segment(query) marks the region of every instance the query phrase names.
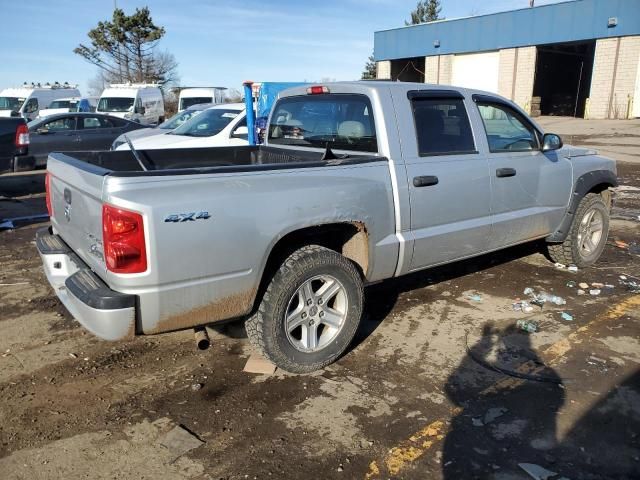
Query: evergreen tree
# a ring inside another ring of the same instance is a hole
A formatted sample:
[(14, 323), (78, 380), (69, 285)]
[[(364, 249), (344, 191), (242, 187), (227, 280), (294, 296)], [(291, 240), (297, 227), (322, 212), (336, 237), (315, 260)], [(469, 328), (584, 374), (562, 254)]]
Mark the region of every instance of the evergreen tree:
[(444, 19), (444, 17), (440, 17), (442, 7), (439, 0), (421, 0), (417, 2), (416, 9), (410, 13), (411, 17), (410, 21), (405, 21), (405, 25), (415, 25)]

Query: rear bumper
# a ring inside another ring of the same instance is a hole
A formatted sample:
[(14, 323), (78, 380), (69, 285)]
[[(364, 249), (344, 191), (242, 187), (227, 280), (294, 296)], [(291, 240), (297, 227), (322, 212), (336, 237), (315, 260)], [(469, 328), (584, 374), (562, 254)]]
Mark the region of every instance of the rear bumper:
[(7, 157), (0, 159), (0, 173), (27, 171), (34, 170), (36, 167), (36, 162), (35, 157), (28, 155), (14, 155), (16, 156)]
[(110, 289), (66, 244), (59, 236), (52, 234), (48, 227), (38, 231), (36, 235), (36, 245), (42, 259), (46, 276), (58, 297), (67, 309), (84, 327), (95, 335), (106, 340), (119, 340), (134, 337), (136, 330), (135, 325), (137, 297), (133, 295), (123, 294)]

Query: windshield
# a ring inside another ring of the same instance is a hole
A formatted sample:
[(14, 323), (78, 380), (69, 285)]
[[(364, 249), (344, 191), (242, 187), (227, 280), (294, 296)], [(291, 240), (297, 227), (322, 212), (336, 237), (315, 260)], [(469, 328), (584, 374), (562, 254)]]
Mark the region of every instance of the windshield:
[(134, 98), (130, 97), (104, 97), (100, 99), (97, 111), (106, 112), (127, 112), (133, 106), (134, 102)]
[(198, 114), (202, 112), (202, 110), (186, 110), (175, 115), (166, 121), (160, 124), (157, 128), (172, 130), (180, 126), (193, 117)]
[(242, 112), (236, 110), (220, 108), (206, 110), (195, 116), (169, 134), (192, 136), (197, 137), (206, 137), (216, 135), (221, 131), (235, 118)]
[(68, 100), (58, 100), (51, 102), (51, 103), (48, 108), (50, 109), (54, 109), (69, 108), (71, 102)]
[(210, 97), (194, 97), (182, 98), (180, 101), (180, 110), (186, 109), (194, 105), (204, 103), (212, 103), (213, 99), (209, 96)]
[(0, 97), (0, 110), (7, 110), (18, 111), (21, 107), (25, 100), (25, 98), (11, 97)]
[(269, 127), (269, 144), (302, 146), (372, 152), (377, 152), (377, 144), (374, 121), (370, 102), (365, 95), (335, 94), (331, 95), (309, 95), (284, 98), (277, 103)]

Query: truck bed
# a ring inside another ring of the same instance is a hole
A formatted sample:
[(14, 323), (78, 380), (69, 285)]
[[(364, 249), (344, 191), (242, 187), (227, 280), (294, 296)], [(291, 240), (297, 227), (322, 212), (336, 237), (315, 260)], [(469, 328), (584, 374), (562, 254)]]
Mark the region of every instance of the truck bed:
[(345, 165), (365, 163), (377, 161), (387, 161), (384, 157), (369, 155), (335, 155), (330, 152), (296, 150), (263, 146), (237, 146), (229, 147), (153, 150), (136, 150), (147, 170), (145, 172), (131, 151), (93, 151), (66, 153), (52, 153), (52, 157), (60, 159), (86, 170), (88, 164), (100, 169), (92, 169), (93, 173), (120, 177), (194, 174), (203, 173), (233, 173), (237, 172)]

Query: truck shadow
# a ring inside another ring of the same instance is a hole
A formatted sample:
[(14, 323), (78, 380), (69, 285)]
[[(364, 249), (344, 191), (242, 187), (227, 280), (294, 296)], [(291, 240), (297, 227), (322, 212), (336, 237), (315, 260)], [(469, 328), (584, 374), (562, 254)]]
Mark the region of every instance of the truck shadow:
[[(638, 455), (640, 451), (640, 368), (636, 370), (608, 391), (579, 418), (562, 438), (557, 436), (558, 413), (565, 403), (567, 389), (585, 389), (584, 385), (568, 382), (564, 388), (557, 384), (563, 381), (553, 369), (543, 366), (526, 333), (515, 330), (513, 326), (499, 331), (487, 325), (482, 335), (469, 349), (467, 354), (447, 380), (444, 392), (459, 411), (451, 420), (450, 427), (443, 444), (442, 471), (444, 479), (475, 478), (525, 478), (524, 471), (518, 464), (534, 464), (532, 468), (542, 468), (559, 473), (552, 478), (640, 478)], [(490, 370), (496, 367), (516, 372), (517, 363), (509, 365), (507, 358), (513, 358), (514, 346), (522, 359), (537, 365), (536, 371), (526, 370), (539, 380), (515, 378)], [(566, 411), (562, 421), (567, 422)]]

